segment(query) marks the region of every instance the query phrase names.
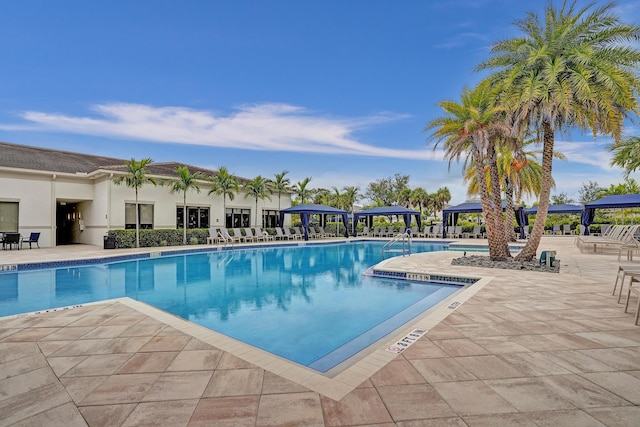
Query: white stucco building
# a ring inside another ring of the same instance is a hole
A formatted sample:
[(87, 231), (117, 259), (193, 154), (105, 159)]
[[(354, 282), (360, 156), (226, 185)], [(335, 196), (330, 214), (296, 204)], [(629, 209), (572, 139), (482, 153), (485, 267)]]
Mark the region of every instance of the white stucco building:
[[(83, 244), (102, 245), (105, 234), (112, 229), (135, 228), (135, 193), (133, 188), (112, 183), (117, 176), (126, 175), (125, 160), (0, 142), (0, 232), (18, 232), (28, 237), (31, 232), (40, 232), (40, 247), (47, 247), (66, 244)], [(188, 228), (242, 227), (257, 226), (266, 228), (276, 226), (279, 202), (277, 194), (270, 195), (271, 199), (258, 200), (258, 220), (256, 225), (256, 204), (254, 199), (241, 190), (231, 202), (227, 196), (225, 213), (222, 195), (208, 194), (212, 187), (210, 182), (201, 181), (199, 193), (193, 191), (187, 192)], [(141, 228), (168, 229), (182, 228), (183, 193), (171, 194), (167, 186), (146, 184), (139, 191), (138, 198)], [(175, 169), (184, 164), (172, 163), (152, 163), (148, 168), (150, 175), (159, 181), (176, 179)], [(210, 177), (215, 171), (185, 164), (191, 173), (200, 172)], [(291, 194), (282, 194), (279, 205), (283, 209), (291, 206)], [(241, 183), (247, 180), (239, 177)]]

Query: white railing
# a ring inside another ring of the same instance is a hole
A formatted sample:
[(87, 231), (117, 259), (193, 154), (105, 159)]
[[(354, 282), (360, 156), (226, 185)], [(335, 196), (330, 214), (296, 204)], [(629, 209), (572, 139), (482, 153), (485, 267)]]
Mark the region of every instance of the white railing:
[[(383, 259), (390, 254), (402, 254), (402, 256), (409, 256), (411, 253), (411, 237), (410, 233), (407, 232), (403, 233), (399, 233), (383, 246), (382, 251)], [(397, 247), (401, 244), (401, 248)]]

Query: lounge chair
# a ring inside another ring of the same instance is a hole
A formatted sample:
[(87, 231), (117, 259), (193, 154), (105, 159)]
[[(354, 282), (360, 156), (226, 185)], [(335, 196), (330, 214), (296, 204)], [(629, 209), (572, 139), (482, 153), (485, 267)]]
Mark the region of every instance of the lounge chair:
[(299, 239), (304, 239), (304, 235), (301, 231), (299, 227), (294, 227), (294, 235), (298, 236)]
[(281, 227), (276, 227), (275, 230), (276, 233), (275, 238), (277, 240), (289, 240), (293, 237), (289, 235), (285, 235)]
[(336, 237), (338, 236), (334, 233), (329, 233), (325, 231), (323, 227), (319, 227), (319, 232), (321, 237), (325, 238), (330, 237)]
[(441, 237), (442, 233), (442, 226), (440, 225), (435, 225), (437, 226), (432, 226), (431, 232), (429, 233), (428, 237), (434, 238), (438, 238)]
[(463, 230), (462, 226), (455, 226), (454, 229), (454, 233), (457, 238), (462, 238), (463, 236)]
[(381, 235), (380, 231), (381, 227), (377, 226), (379, 227), (374, 227), (374, 229), (372, 233), (372, 237), (381, 237)]
[(244, 228), (245, 234), (245, 241), (251, 241), (255, 242), (260, 241), (264, 241), (264, 236), (262, 235), (254, 235), (252, 229), (247, 227)]
[(411, 227), (409, 231), (411, 237), (418, 237), (419, 235), (419, 230), (417, 226), (413, 226), (415, 227)]
[(241, 242), (242, 240), (239, 230), (238, 229), (237, 234), (234, 230), (234, 236), (230, 235), (230, 234), (226, 228), (221, 228), (219, 231), (219, 235), (222, 240), (226, 243), (230, 243)]
[(262, 236), (264, 241), (269, 241), (269, 240), (273, 241), (274, 240), (274, 236), (270, 235), (267, 231), (263, 231), (261, 228), (257, 227), (255, 227), (255, 235), (258, 236)]
[(563, 226), (562, 231), (563, 235), (570, 235), (572, 234), (571, 229), (569, 224), (563, 224)]
[(361, 236), (369, 236), (371, 232), (368, 226), (363, 226), (362, 231), (360, 233)]
[(28, 239), (24, 238), (23, 237), (20, 243), (20, 245), (21, 249), (24, 243), (29, 243), (29, 247), (31, 250), (32, 246), (32, 243), (36, 243), (36, 244), (39, 249), (38, 239), (39, 241), (40, 232), (31, 232), (30, 235)]
[(291, 239), (297, 240), (302, 238), (301, 237), (300, 235), (291, 233), (290, 229), (287, 227), (286, 226), (283, 230), (285, 236), (289, 236), (290, 240)]
[(309, 226), (307, 230), (308, 237), (311, 238), (316, 239), (320, 237), (321, 236), (317, 233), (316, 232), (314, 227), (313, 226)]
[(395, 232), (394, 226), (388, 226), (385, 235), (387, 237), (393, 237)]
[(481, 231), (481, 226), (474, 226), (472, 233), (470, 233), (470, 237), (478, 239), (480, 238), (484, 238), (484, 234)]
[(214, 228), (210, 228), (209, 231), (209, 235), (207, 238), (207, 244), (216, 244), (220, 242), (220, 238), (219, 238), (217, 230)]

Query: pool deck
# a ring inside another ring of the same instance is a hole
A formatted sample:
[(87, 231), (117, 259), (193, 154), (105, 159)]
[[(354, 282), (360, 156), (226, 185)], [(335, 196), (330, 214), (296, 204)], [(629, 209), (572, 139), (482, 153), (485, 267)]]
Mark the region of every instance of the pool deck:
[[(451, 259), (462, 256), (461, 252), (424, 253), (385, 261), (384, 268), (421, 274), (437, 273), (484, 278), (479, 287), (470, 286), (462, 294), (431, 311), (417, 323), (429, 331), (399, 355), (386, 351), (386, 344), (330, 379), (263, 356), (259, 351), (245, 353), (244, 346), (154, 308), (125, 298), (47, 313), (0, 319), (0, 425), (94, 426), (145, 425), (190, 426), (270, 426), (289, 425), (318, 426), (504, 426), (637, 426), (640, 419), (640, 326), (633, 325), (634, 312), (624, 313), (624, 304), (611, 294), (618, 265), (617, 255), (579, 253), (571, 236), (543, 237), (539, 250), (556, 250), (561, 265), (559, 274), (451, 266)], [(0, 264), (51, 261), (134, 253), (138, 250), (104, 250), (98, 247), (79, 245), (45, 249), (0, 251)]]

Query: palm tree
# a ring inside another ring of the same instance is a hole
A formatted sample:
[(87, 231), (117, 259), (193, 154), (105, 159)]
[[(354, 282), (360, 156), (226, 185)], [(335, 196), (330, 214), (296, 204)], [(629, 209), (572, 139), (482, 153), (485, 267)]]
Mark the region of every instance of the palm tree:
[(290, 180), (285, 177), (290, 171), (285, 170), (280, 173), (277, 173), (274, 175), (275, 179), (271, 181), (272, 191), (278, 193), (278, 211), (282, 210), (281, 209), (281, 194), (289, 190)]
[(149, 176), (147, 166), (153, 162), (151, 158), (146, 158), (138, 161), (133, 158), (129, 161), (125, 161), (125, 165), (128, 173), (127, 175), (120, 176), (113, 180), (114, 184), (119, 185), (125, 184), (127, 187), (134, 188), (135, 192), (135, 212), (136, 234), (136, 247), (139, 248), (139, 214), (138, 197), (139, 189), (145, 184), (150, 183), (157, 186), (157, 182), (153, 177)]
[(640, 137), (636, 136), (631, 136), (611, 145), (608, 147), (609, 151), (613, 152), (613, 156), (611, 160), (611, 165), (622, 167), (625, 171), (624, 175), (627, 179), (630, 174), (640, 168)]
[(220, 167), (216, 173), (208, 178), (213, 184), (212, 188), (207, 195), (215, 194), (218, 195), (223, 195), (223, 218), (225, 218), (225, 227), (226, 225), (226, 198), (229, 197), (230, 201), (233, 201), (235, 196), (240, 190), (240, 185), (237, 178), (229, 172), (226, 167)]
[(429, 197), (427, 192), (420, 186), (412, 191), (410, 199), (411, 202), (414, 206), (418, 206), (420, 214), (422, 215), (423, 209), (425, 206)]
[(332, 205), (338, 209), (343, 209), (344, 199), (343, 195), (340, 191), (336, 186), (333, 186), (332, 189), (333, 190), (332, 197), (332, 201), (333, 199)]
[(296, 194), (301, 200), (301, 204), (305, 204), (306, 200), (311, 197), (311, 189), (306, 188), (312, 178), (307, 176), (301, 183), (299, 180), (293, 190), (294, 194)]
[(249, 182), (245, 183), (244, 188), (247, 193), (244, 198), (253, 197), (255, 198), (256, 211), (255, 216), (255, 221), (254, 226), (258, 226), (258, 199), (264, 200), (265, 198), (271, 201), (269, 194), (271, 194), (271, 188), (268, 180), (264, 178), (259, 175)]
[(363, 197), (359, 194), (360, 188), (357, 186), (347, 186), (342, 188), (344, 192), (343, 195), (345, 202), (345, 208), (347, 208), (350, 213), (354, 213), (354, 205)]
[(544, 22), (534, 13), (529, 13), (525, 19), (515, 22), (524, 35), (496, 43), (491, 50), (492, 57), (479, 65), (478, 69), (495, 69), (495, 73), (491, 78), (501, 90), (499, 100), (522, 122), (538, 130), (543, 137), (542, 170), (542, 183), (536, 221), (527, 244), (516, 259), (529, 260), (534, 257), (542, 235), (549, 205), (555, 132), (574, 126), (590, 130), (595, 134), (612, 135), (616, 141), (620, 140), (624, 120), (629, 112), (636, 113), (638, 109), (637, 95), (640, 89), (640, 79), (637, 75), (640, 53), (634, 42), (640, 38), (640, 27), (621, 23), (620, 19), (612, 14), (614, 2), (592, 9), (594, 2), (578, 10), (574, 1), (570, 3), (564, 2), (559, 10), (550, 3), (545, 7)]
[(498, 121), (504, 109), (495, 104), (496, 95), (486, 80), (473, 89), (465, 88), (461, 97), (461, 104), (453, 101), (443, 101), (438, 104), (444, 110), (447, 115), (433, 120), (427, 125), (427, 129), (436, 129), (432, 137), (436, 141), (434, 149), (442, 142), (444, 146), (445, 156), (450, 165), (453, 160), (459, 161), (461, 157), (465, 156), (465, 165), (470, 159), (476, 166), (476, 173), (478, 177), (483, 212), (485, 219), (491, 260), (503, 260), (511, 257), (502, 224), (502, 215), (501, 204), (492, 206), (484, 170), (485, 163), (495, 162), (495, 150), (494, 145), (495, 135), (500, 132), (505, 132), (504, 125)]
[(202, 180), (206, 179), (205, 175), (199, 172), (191, 174), (187, 166), (180, 166), (174, 170), (178, 176), (178, 179), (169, 182), (169, 186), (171, 194), (182, 192), (183, 196), (183, 245), (187, 245), (187, 230), (188, 226), (187, 207), (186, 198), (187, 200), (187, 191), (194, 190), (199, 193), (201, 191), (197, 180)]

